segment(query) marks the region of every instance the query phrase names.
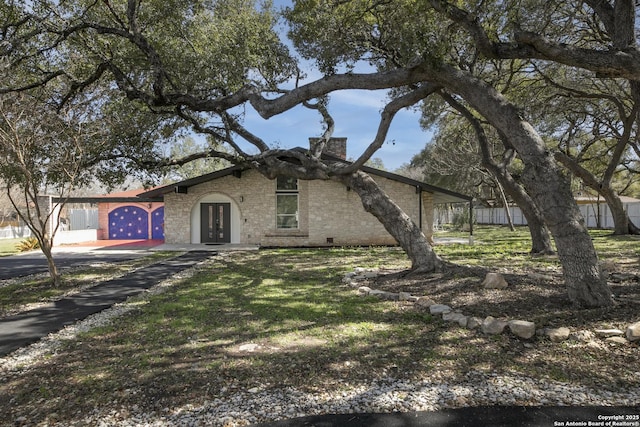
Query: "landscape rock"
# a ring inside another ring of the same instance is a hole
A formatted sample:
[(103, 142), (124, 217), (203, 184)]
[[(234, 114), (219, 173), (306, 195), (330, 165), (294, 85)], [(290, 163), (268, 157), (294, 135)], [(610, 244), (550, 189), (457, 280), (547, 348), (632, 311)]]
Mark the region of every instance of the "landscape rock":
[(640, 340), (640, 321), (630, 325), (626, 328), (625, 335), (627, 339), (628, 340), (632, 342)]
[(595, 329), (595, 333), (598, 337), (605, 338), (606, 338), (614, 336), (620, 336), (624, 335), (624, 331), (617, 329), (597, 329), (596, 331)]
[(433, 314), (439, 314), (448, 313), (452, 311), (451, 307), (448, 306), (443, 304), (434, 304), (430, 306), (429, 307), (430, 313)]
[(535, 334), (536, 329), (535, 327), (535, 323), (533, 322), (521, 320), (510, 320), (508, 324), (510, 331), (515, 335), (521, 338), (528, 339), (532, 338)]
[(416, 297), (406, 292), (399, 292), (399, 300), (401, 301), (405, 301), (416, 302), (418, 299), (418, 297)]
[(569, 328), (565, 327), (561, 327), (559, 328), (552, 328), (546, 330), (546, 334), (552, 342), (559, 342), (567, 340), (569, 337), (571, 332)]
[(358, 288), (358, 292), (362, 295), (368, 295), (371, 291), (372, 289), (366, 286), (362, 286)]
[(251, 343), (247, 343), (249, 344), (244, 344), (239, 346), (238, 349), (239, 351), (244, 352), (254, 352), (261, 348), (259, 344)]
[(596, 336), (597, 335), (593, 332), (588, 330), (581, 330), (573, 332), (569, 335), (569, 339), (576, 341), (583, 342), (587, 343), (593, 341)]
[(497, 319), (491, 316), (487, 316), (483, 321), (481, 327), (482, 332), (488, 334), (501, 334), (504, 330), (508, 323), (508, 322), (503, 320)]
[(482, 319), (474, 316), (468, 318), (466, 327), (469, 329), (475, 329), (479, 328), (482, 324)]
[(456, 322), (462, 327), (466, 327), (468, 322), (468, 317), (459, 312), (450, 312), (446, 313), (443, 313), (442, 316), (443, 321)]
[(437, 304), (431, 298), (424, 296), (420, 297), (418, 297), (416, 301), (416, 305), (420, 307), (427, 308), (431, 306)]
[(487, 273), (486, 277), (482, 283), (482, 286), (486, 289), (504, 289), (508, 287), (508, 284), (502, 275), (498, 273)]
[(378, 297), (378, 298), (386, 300), (390, 300), (395, 301), (399, 300), (399, 295), (396, 293), (389, 292), (375, 289), (369, 292), (369, 295)]
[(606, 261), (600, 261), (600, 265), (601, 269), (606, 271), (609, 272), (615, 271), (617, 268), (616, 264), (613, 262), (609, 260), (604, 260)]

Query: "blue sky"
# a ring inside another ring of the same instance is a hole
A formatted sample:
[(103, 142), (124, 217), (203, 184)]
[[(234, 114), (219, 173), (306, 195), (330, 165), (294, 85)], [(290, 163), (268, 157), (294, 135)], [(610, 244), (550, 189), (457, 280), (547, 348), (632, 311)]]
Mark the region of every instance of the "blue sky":
[[(384, 107), (385, 93), (378, 91), (374, 92), (360, 91), (341, 91), (331, 95), (329, 109), (335, 121), (334, 137), (347, 137), (347, 157), (356, 158), (374, 140), (380, 117), (380, 111)], [(323, 129), (319, 113), (300, 106), (267, 120), (262, 119), (251, 107), (247, 107), (245, 125), (248, 129), (272, 146), (276, 144), (282, 148), (298, 147), (308, 147), (308, 138), (321, 135)], [(391, 171), (410, 161), (411, 157), (423, 149), (431, 135), (419, 127), (419, 115), (416, 111), (403, 110), (396, 115), (384, 144), (374, 156), (382, 159), (386, 168)]]
[[(380, 112), (385, 105), (386, 91), (338, 91), (330, 95), (329, 110), (335, 121), (334, 137), (347, 137), (347, 157), (357, 158), (375, 137), (380, 118)], [(308, 138), (322, 135), (322, 127), (319, 113), (301, 106), (267, 120), (263, 119), (248, 105), (244, 124), (248, 129), (272, 146), (275, 142), (282, 148), (308, 147)], [(419, 124), (419, 112), (405, 109), (397, 113), (383, 146), (373, 157), (381, 158), (386, 168), (391, 171), (410, 161), (413, 156), (423, 149), (425, 145), (431, 138), (431, 134), (422, 130)], [(307, 81), (320, 77), (319, 73), (312, 69), (312, 64), (305, 64), (306, 72), (310, 77)], [(291, 0), (274, 0), (275, 8), (291, 5)], [(365, 67), (359, 67), (355, 72), (367, 72)]]

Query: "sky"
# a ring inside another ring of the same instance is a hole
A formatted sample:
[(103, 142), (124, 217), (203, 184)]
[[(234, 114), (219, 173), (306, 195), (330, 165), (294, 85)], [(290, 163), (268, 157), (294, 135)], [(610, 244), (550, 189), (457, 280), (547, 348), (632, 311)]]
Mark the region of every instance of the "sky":
[[(384, 106), (385, 93), (378, 91), (374, 92), (360, 91), (343, 91), (332, 94), (328, 108), (335, 121), (334, 137), (347, 137), (347, 158), (357, 158), (375, 138), (380, 118), (380, 112)], [(307, 148), (309, 137), (321, 136), (323, 130), (320, 113), (300, 106), (264, 121), (251, 107), (247, 107), (244, 125), (271, 146), (276, 145), (283, 148), (302, 147)], [(431, 135), (420, 128), (419, 121), (420, 115), (417, 111), (401, 110), (395, 117), (383, 146), (372, 156), (381, 158), (386, 169), (392, 171), (409, 162), (413, 156), (423, 149)]]
[[(385, 107), (386, 91), (374, 91), (353, 90), (335, 92), (330, 95), (329, 111), (335, 121), (334, 137), (347, 137), (347, 157), (356, 159), (375, 138), (380, 118), (380, 112)], [(271, 146), (276, 143), (281, 148), (308, 147), (308, 138), (320, 136), (323, 130), (319, 113), (300, 106), (267, 120), (262, 119), (251, 107), (246, 106), (244, 126)], [(384, 144), (373, 157), (381, 158), (386, 169), (392, 171), (409, 162), (414, 155), (421, 151), (431, 138), (432, 134), (421, 129), (419, 122), (420, 115), (417, 111), (404, 109), (396, 114)], [(312, 68), (312, 64), (302, 64), (308, 77), (307, 82), (322, 76)], [(291, 5), (291, 0), (274, 0), (275, 8)], [(358, 67), (354, 72), (371, 72), (365, 67)]]

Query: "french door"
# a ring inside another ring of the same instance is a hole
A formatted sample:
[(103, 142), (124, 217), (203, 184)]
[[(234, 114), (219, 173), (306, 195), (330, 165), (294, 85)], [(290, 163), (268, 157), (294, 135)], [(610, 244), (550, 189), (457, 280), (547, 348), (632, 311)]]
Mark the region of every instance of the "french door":
[(201, 243), (230, 243), (231, 239), (230, 236), (231, 232), (230, 221), (230, 203), (201, 203)]

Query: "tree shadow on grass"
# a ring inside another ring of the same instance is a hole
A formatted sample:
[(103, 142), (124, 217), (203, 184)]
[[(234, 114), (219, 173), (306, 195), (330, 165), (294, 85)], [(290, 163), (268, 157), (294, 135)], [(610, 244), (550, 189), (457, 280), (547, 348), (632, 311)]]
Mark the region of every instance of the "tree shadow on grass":
[[(7, 379), (0, 388), (0, 394), (15, 396), (12, 402), (0, 403), (0, 412), (18, 416), (28, 409), (34, 422), (42, 422), (51, 412), (71, 420), (79, 414), (89, 414), (96, 408), (132, 408), (161, 415), (166, 409), (201, 407), (212, 401), (251, 389), (267, 393), (271, 390), (292, 389), (319, 394), (325, 391), (358, 386), (370, 391), (374, 389), (371, 381), (400, 380), (453, 384), (466, 381), (470, 372), (523, 373), (539, 378), (549, 377), (579, 385), (612, 384), (612, 376), (605, 366), (575, 362), (579, 349), (533, 340), (530, 347), (508, 335), (489, 336), (448, 324), (405, 303), (358, 297), (353, 291), (340, 284), (341, 274), (332, 267), (331, 259), (316, 260), (300, 257), (309, 267), (296, 269), (289, 266), (304, 264), (292, 254), (283, 259), (271, 252), (251, 256), (231, 258), (154, 298), (135, 314), (118, 320), (115, 325), (83, 336), (26, 373)], [(464, 282), (461, 277), (443, 280), (428, 285), (442, 299), (454, 292), (456, 280), (461, 282), (464, 290), (478, 291), (476, 281)], [(514, 304), (529, 300), (528, 291), (516, 284), (512, 294), (501, 294), (501, 300)], [(633, 351), (608, 353), (611, 363), (633, 365)], [(485, 301), (466, 302), (463, 309), (471, 314), (496, 308)], [(638, 387), (639, 379), (621, 378), (613, 386)], [(347, 395), (342, 403), (348, 406), (355, 397)], [(550, 304), (550, 295), (539, 304)]]

